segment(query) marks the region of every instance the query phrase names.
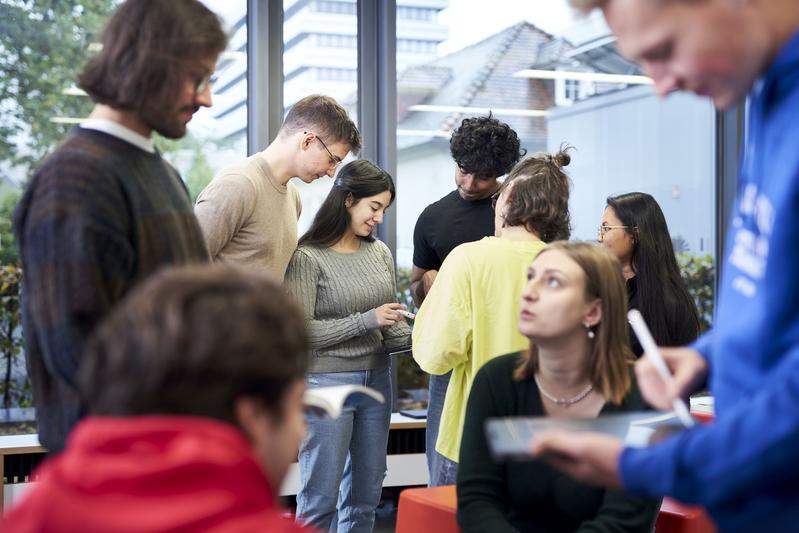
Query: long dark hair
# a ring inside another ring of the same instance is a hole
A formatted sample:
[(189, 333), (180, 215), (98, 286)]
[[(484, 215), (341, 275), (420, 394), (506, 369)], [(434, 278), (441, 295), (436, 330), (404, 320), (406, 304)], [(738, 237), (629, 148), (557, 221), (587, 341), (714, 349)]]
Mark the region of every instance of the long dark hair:
[[(310, 228), (299, 240), (299, 245), (305, 245), (323, 248), (330, 247), (340, 240), (345, 233), (350, 223), (350, 216), (345, 204), (348, 197), (352, 197), (353, 205), (361, 199), (373, 196), (386, 191), (390, 192), (391, 198), (389, 205), (395, 198), (395, 187), (392, 177), (382, 169), (366, 160), (354, 160), (340, 169), (331, 190), (316, 214)], [(374, 237), (370, 235), (363, 238), (368, 241), (373, 241)]]
[[(666, 220), (659, 205), (651, 195), (639, 192), (607, 197), (607, 206), (612, 208), (634, 243), (630, 265), (636, 277), (639, 310), (647, 322), (655, 340), (660, 345), (669, 346), (689, 342), (698, 336), (700, 325), (694, 302), (686, 288), (677, 264)], [(683, 315), (689, 317), (693, 331), (670, 331), (670, 325), (684, 323)]]

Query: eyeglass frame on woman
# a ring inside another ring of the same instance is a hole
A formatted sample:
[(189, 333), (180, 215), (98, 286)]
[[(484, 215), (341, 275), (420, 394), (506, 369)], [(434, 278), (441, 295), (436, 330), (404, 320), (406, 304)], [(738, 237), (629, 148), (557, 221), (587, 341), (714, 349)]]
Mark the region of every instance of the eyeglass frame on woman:
[(335, 169), (342, 163), (342, 159), (335, 155), (330, 151), (326, 145), (318, 135), (312, 132), (307, 132), (303, 132), (304, 135), (311, 133), (314, 135), (315, 139), (319, 140), (322, 145), (329, 155), (332, 162), (331, 166)]
[(598, 236), (601, 240), (608, 232), (614, 229), (627, 229), (630, 227), (626, 225), (600, 225), (598, 228)]

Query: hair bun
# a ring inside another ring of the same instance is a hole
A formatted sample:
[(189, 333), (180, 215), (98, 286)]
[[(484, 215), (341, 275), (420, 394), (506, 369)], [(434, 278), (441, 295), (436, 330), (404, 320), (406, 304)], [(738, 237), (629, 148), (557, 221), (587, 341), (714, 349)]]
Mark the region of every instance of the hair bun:
[(562, 146), (557, 154), (552, 156), (553, 161), (560, 167), (564, 167), (568, 166), (571, 160), (571, 156), (568, 154), (568, 150), (573, 148), (570, 146)]

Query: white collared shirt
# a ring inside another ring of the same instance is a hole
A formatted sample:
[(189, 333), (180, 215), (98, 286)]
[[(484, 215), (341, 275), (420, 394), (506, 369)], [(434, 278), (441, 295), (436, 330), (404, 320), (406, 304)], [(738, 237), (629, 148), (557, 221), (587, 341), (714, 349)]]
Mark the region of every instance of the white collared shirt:
[(82, 128), (94, 130), (103, 132), (118, 138), (135, 146), (140, 149), (150, 153), (155, 153), (155, 149), (152, 138), (144, 136), (116, 122), (107, 119), (99, 118), (87, 119), (79, 123)]

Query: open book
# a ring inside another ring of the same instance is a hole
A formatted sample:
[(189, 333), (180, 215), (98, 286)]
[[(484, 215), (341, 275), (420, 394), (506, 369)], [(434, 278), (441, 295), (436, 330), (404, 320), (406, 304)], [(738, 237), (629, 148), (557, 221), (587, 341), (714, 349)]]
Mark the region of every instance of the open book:
[(371, 388), (359, 385), (342, 385), (329, 387), (307, 388), (304, 394), (303, 402), (305, 406), (306, 412), (314, 416), (336, 418), (341, 415), (342, 410), (347, 406), (354, 406), (373, 401), (384, 403), (385, 399), (381, 393)]
[(580, 432), (584, 431), (604, 433), (618, 437), (628, 446), (642, 447), (655, 442), (675, 432), (685, 429), (674, 412), (642, 411), (606, 415), (591, 419), (584, 419), (549, 417), (515, 417), (491, 418), (485, 421), (485, 430), (490, 450), (495, 461), (522, 460), (530, 460), (529, 451), (531, 442), (536, 435), (549, 430)]

